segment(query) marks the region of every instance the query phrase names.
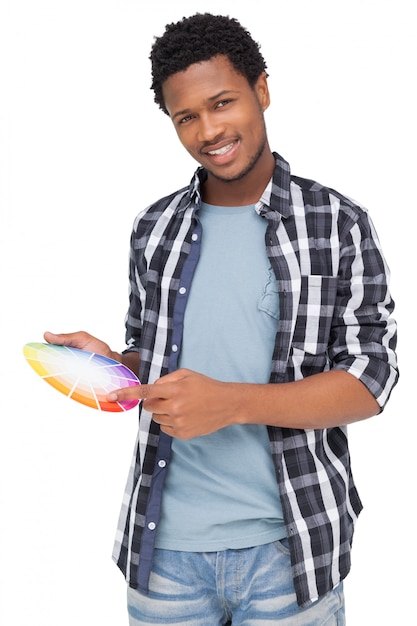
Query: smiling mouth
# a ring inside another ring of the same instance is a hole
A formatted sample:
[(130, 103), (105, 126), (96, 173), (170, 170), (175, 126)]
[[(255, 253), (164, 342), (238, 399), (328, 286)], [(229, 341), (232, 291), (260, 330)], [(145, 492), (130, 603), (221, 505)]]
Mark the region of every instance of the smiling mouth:
[(210, 150), (206, 152), (211, 156), (220, 156), (225, 154), (233, 147), (234, 143), (235, 142), (232, 142), (220, 148), (215, 150)]

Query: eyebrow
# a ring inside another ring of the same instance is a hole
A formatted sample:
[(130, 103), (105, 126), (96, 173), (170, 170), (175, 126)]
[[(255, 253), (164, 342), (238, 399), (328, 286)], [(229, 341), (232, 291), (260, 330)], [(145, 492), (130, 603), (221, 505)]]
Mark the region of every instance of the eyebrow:
[[(207, 98), (206, 102), (212, 102), (226, 95), (234, 94), (239, 93), (235, 90), (222, 90), (216, 94)], [(181, 110), (172, 115), (173, 120), (179, 117), (185, 116), (191, 112), (191, 109), (187, 108), (182, 110)]]

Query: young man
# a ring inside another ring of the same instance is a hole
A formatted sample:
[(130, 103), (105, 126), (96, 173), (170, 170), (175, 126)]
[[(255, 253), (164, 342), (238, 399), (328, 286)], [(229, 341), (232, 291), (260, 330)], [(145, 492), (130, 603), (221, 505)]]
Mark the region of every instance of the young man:
[(142, 398), (138, 439), (121, 514), (114, 557), (127, 579), (130, 624), (149, 624), (320, 625), (344, 624), (343, 580), (349, 572), (353, 526), (362, 507), (350, 471), (346, 425), (381, 412), (398, 377), (395, 355), (396, 330), (387, 280), (388, 271), (367, 211), (337, 192), (291, 174), (288, 163), (269, 148), (263, 113), (270, 103), (265, 62), (256, 43), (236, 20), (204, 13), (171, 24), (155, 42), (151, 55), (155, 101), (171, 119), (182, 144), (200, 165), (189, 186), (155, 203), (137, 216), (131, 242), (130, 305), (126, 321), (127, 350), (120, 356), (104, 343), (84, 332), (61, 335), (45, 334), (45, 340), (98, 352), (124, 362), (139, 374), (142, 386), (118, 391), (110, 399)]

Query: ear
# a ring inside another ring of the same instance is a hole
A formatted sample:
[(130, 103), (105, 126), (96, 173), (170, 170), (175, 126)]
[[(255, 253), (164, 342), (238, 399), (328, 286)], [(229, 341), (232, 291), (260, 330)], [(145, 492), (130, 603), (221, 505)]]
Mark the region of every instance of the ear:
[(262, 111), (264, 111), (269, 107), (270, 101), (270, 97), (268, 85), (266, 72), (262, 72), (262, 73), (257, 80), (254, 87), (255, 92), (257, 95)]

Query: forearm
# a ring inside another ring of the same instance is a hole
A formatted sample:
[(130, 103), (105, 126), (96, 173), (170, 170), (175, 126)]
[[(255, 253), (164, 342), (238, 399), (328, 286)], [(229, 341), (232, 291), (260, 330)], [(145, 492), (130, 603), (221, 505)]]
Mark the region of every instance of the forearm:
[(152, 414), (155, 421), (160, 424), (163, 431), (172, 436), (184, 439), (205, 435), (234, 424), (262, 424), (286, 428), (305, 429), (320, 429), (343, 425), (370, 417), (380, 411), (379, 405), (364, 385), (352, 375), (344, 371), (335, 370), (311, 376), (296, 382), (264, 384), (230, 383), (216, 380), (186, 369), (180, 369), (159, 379), (153, 384), (144, 384), (134, 388), (120, 390), (112, 396), (111, 401), (136, 397), (144, 400), (143, 407)]
[(227, 392), (233, 410), (230, 414), (231, 423), (258, 423), (275, 426), (304, 429), (317, 429), (343, 425), (368, 418), (379, 413), (380, 407), (372, 395), (362, 383), (349, 373), (339, 370), (333, 370), (294, 382), (262, 385), (231, 384)]

